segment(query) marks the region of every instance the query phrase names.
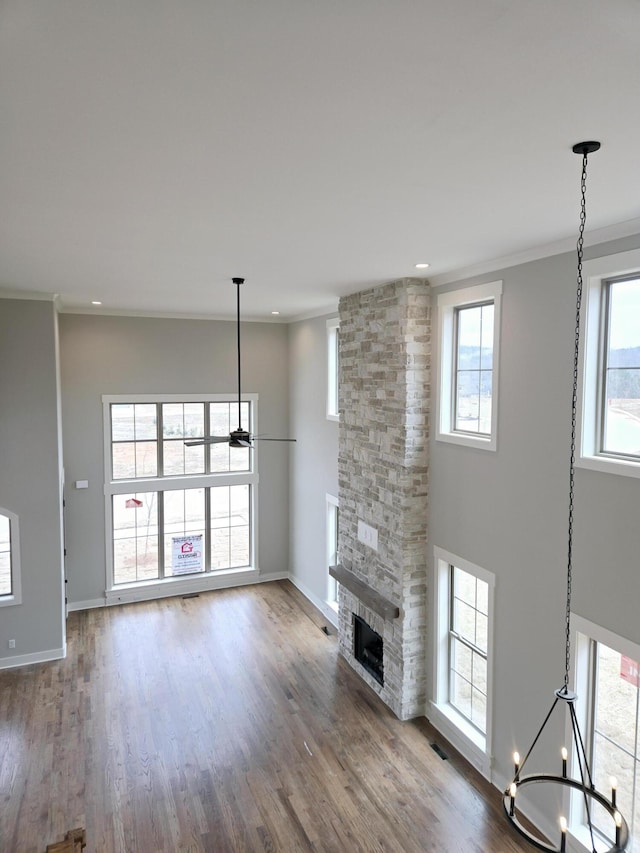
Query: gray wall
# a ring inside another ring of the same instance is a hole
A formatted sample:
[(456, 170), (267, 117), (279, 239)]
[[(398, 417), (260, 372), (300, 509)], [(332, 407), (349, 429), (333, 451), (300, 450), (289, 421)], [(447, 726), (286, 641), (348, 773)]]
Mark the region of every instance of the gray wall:
[(338, 422), (326, 419), (327, 382), (327, 344), (326, 317), (293, 323), (289, 327), (291, 426), (291, 433), (297, 440), (291, 460), (290, 551), (290, 574), (293, 582), (319, 607), (335, 621), (336, 615), (326, 608), (328, 570), (326, 532), (326, 493), (338, 496), (337, 462), (338, 454)]
[[(237, 385), (235, 322), (144, 318), (65, 314), (60, 316), (62, 395), (66, 475), (68, 596), (70, 603), (96, 601), (105, 595), (105, 547), (102, 394), (125, 394), (234, 393)], [(288, 435), (288, 346), (286, 325), (267, 323), (244, 323), (242, 327), (242, 391), (259, 393), (259, 430), (274, 436)], [(268, 443), (260, 448), (259, 519), (259, 567), (264, 574), (288, 571), (289, 444)], [(75, 490), (74, 481), (89, 479), (88, 490)]]
[[(576, 285), (575, 253), (569, 253), (514, 267), (443, 288), (433, 294), (458, 287), (499, 279), (503, 280), (497, 453), (432, 441), (430, 465), (430, 560), (433, 564), (433, 546), (439, 546), (496, 574), (495, 606), (494, 733), (495, 778), (506, 778), (511, 772), (511, 752), (516, 748), (525, 752), (553, 701), (553, 691), (563, 684), (567, 546), (570, 413)], [(639, 479), (576, 469), (573, 602), (573, 612), (640, 644), (640, 571)], [(640, 237), (588, 249), (587, 257), (596, 257), (640, 246)], [(541, 766), (548, 768), (558, 765), (557, 740), (545, 757), (542, 743)]]
[[(61, 522), (61, 468), (59, 454), (56, 339), (56, 313), (52, 302), (0, 299), (0, 505), (19, 516), (21, 558), (22, 604), (0, 608), (0, 665), (12, 658), (25, 662), (23, 656), (35, 655), (39, 659), (62, 656), (65, 643)], [(15, 649), (8, 650), (8, 639), (16, 639)]]

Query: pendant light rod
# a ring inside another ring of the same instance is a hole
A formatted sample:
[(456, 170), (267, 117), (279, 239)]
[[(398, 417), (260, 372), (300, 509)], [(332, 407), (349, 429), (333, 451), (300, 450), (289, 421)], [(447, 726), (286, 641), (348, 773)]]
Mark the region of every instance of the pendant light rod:
[(241, 362), (240, 321), (240, 286), (244, 283), (245, 279), (240, 277), (234, 277), (232, 280), (236, 287), (237, 292), (236, 296), (237, 310), (237, 364), (238, 386), (238, 431), (242, 430), (241, 419)]
[(581, 193), (580, 206), (580, 221), (577, 245), (577, 282), (574, 347), (572, 397), (571, 404), (571, 431), (569, 477), (569, 505), (568, 528), (567, 571), (566, 617), (565, 637), (565, 668), (563, 690), (566, 696), (569, 691), (569, 681), (571, 646), (571, 629), (570, 625), (572, 582), (572, 562), (574, 503), (575, 460), (577, 413), (577, 395), (579, 364), (581, 304), (582, 306), (584, 233), (586, 222), (586, 186), (588, 155), (600, 150), (600, 141), (585, 141), (574, 145), (572, 149), (574, 153), (582, 155)]

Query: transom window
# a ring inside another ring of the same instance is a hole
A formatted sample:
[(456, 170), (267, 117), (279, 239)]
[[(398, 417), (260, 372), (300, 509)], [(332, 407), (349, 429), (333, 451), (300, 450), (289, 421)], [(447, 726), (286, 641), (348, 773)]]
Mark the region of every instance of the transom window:
[[(187, 448), (184, 441), (211, 435), (226, 436), (237, 427), (237, 401), (217, 395), (205, 398), (164, 397), (160, 399), (103, 397), (107, 443), (105, 455), (107, 508), (110, 527), (108, 535), (108, 589), (234, 569), (254, 567), (253, 547), (256, 506), (257, 449), (233, 448), (226, 442)], [(257, 395), (250, 395), (242, 404), (242, 426), (252, 432), (256, 430)]]
[(485, 303), (455, 308), (455, 352), (456, 358), (454, 406), (453, 419), (456, 430), (490, 436), (491, 428), (494, 305), (492, 301)]
[(339, 318), (333, 318), (327, 321), (327, 352), (328, 356), (327, 367), (327, 418), (330, 420), (339, 420)]
[(496, 281), (441, 294), (437, 298), (439, 322), (439, 385), (437, 399), (437, 440), (495, 451), (497, 444), (497, 405), (500, 321), (502, 282)]
[(588, 260), (584, 265), (584, 293), (582, 304), (581, 368), (579, 373), (577, 438), (579, 450), (575, 465), (618, 475), (640, 477), (640, 249)]
[(606, 281), (603, 289), (605, 322), (604, 327), (601, 410), (602, 414), (601, 449), (603, 453), (640, 459), (640, 272), (634, 276)]

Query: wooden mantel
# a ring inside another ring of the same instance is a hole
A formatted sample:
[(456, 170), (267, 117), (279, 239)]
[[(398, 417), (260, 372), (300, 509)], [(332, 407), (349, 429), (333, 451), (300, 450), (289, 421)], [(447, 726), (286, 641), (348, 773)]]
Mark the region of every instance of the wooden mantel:
[(395, 619), (399, 617), (400, 611), (398, 607), (360, 579), (352, 572), (341, 565), (329, 566), (329, 573), (338, 583), (342, 585), (357, 597), (364, 604), (380, 616), (386, 619)]

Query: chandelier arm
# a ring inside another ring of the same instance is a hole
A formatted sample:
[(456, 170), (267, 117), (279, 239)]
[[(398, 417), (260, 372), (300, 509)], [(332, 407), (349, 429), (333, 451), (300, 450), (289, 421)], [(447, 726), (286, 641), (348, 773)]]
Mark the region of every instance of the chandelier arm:
[(591, 841), (592, 853), (597, 853), (593, 831), (589, 801), (585, 779), (585, 768), (586, 768), (589, 784), (589, 788), (593, 791), (593, 786), (586, 754), (582, 738), (575, 713), (575, 709), (572, 703), (569, 708), (573, 733), (573, 738), (576, 745), (576, 752), (580, 774), (584, 802), (587, 818), (587, 824), (589, 829)]
[(519, 769), (513, 780), (517, 782), (520, 774), (528, 758), (535, 746), (558, 702), (558, 697), (556, 697), (540, 728), (524, 758), (520, 764)]

